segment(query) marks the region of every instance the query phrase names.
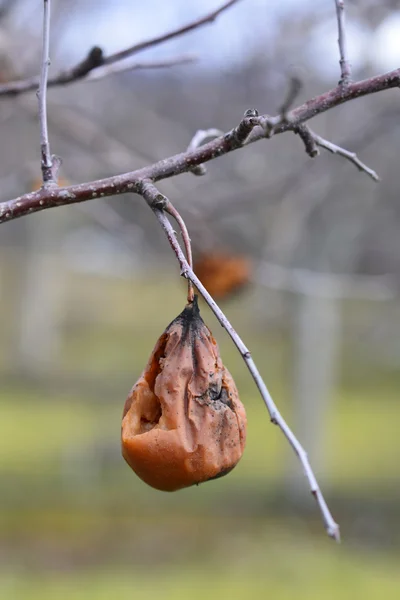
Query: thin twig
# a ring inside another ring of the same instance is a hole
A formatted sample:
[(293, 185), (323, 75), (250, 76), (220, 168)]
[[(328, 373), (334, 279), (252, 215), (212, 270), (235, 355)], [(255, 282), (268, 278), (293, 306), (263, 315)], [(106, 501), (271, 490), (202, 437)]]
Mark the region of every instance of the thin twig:
[[(172, 216), (176, 221), (179, 227), (184, 244), (186, 253), (187, 261), (190, 267), (193, 268), (192, 250), (190, 237), (185, 223), (181, 215), (166, 196), (162, 194), (149, 182), (143, 182), (142, 189), (149, 190), (146, 194), (146, 200), (151, 199), (150, 207), (153, 209), (158, 209), (166, 212)], [(192, 303), (194, 299), (193, 283), (188, 279), (188, 302)], [(155, 189), (156, 193), (152, 195), (152, 193)]]
[(348, 60), (347, 55), (346, 30), (345, 29), (345, 5), (344, 0), (335, 0), (338, 29), (338, 42), (340, 57), (341, 78), (338, 85), (344, 86), (348, 85), (351, 79), (351, 66)]
[[(78, 81), (88, 79), (88, 74), (103, 64), (103, 50), (96, 46), (90, 50), (85, 58), (71, 69), (63, 71), (48, 79), (48, 87), (54, 87), (69, 84)], [(0, 85), (0, 96), (16, 96), (36, 89), (39, 82), (39, 78), (35, 76), (28, 78), (7, 82)]]
[[(203, 198), (200, 205), (196, 208), (196, 218), (200, 219), (199, 206), (201, 209), (201, 217), (206, 223), (225, 215), (228, 208), (230, 215), (235, 212), (254, 210), (251, 206), (265, 202), (262, 192), (265, 191), (265, 184), (258, 183), (246, 187), (246, 204), (243, 203), (243, 191), (238, 190), (234, 193), (224, 194), (218, 194), (216, 190), (211, 197)], [(376, 144), (393, 126), (393, 118), (398, 118), (400, 112), (395, 109), (392, 115), (386, 108), (381, 113), (375, 114), (374, 119), (369, 121), (367, 125), (361, 130), (357, 136), (352, 136), (351, 143), (356, 147), (365, 148), (372, 143)], [(310, 161), (305, 165), (299, 165), (296, 169), (292, 169), (283, 180), (275, 184), (268, 190), (270, 198), (275, 198), (274, 204), (279, 202), (295, 189), (310, 181), (310, 171), (314, 166)], [(343, 147), (349, 144), (349, 134), (341, 140), (340, 145)], [(341, 187), (344, 182), (335, 178), (335, 185)], [(296, 199), (292, 200), (296, 205)], [(315, 203), (311, 202), (308, 207)]]
[(107, 64), (113, 63), (151, 47), (158, 45), (187, 33), (204, 25), (211, 23), (223, 12), (238, 2), (240, 0), (229, 0), (212, 12), (185, 25), (160, 36), (154, 37), (129, 47), (121, 51), (115, 53), (105, 58), (104, 63)]
[(48, 71), (50, 63), (49, 51), (50, 29), (50, 0), (44, 0), (43, 9), (43, 37), (42, 64), (39, 89), (37, 93), (39, 106), (40, 136), (41, 154), (41, 165), (43, 185), (53, 182), (52, 161), (48, 136), (47, 115), (47, 89)]
[[(156, 68), (167, 67), (185, 62), (181, 59), (173, 59), (164, 61), (134, 64), (130, 67), (117, 64), (123, 60), (139, 52), (158, 45), (169, 40), (185, 34), (215, 20), (220, 14), (238, 2), (240, 0), (230, 0), (214, 11), (179, 28), (166, 33), (160, 36), (154, 37), (104, 57), (103, 50), (97, 46), (92, 47), (86, 57), (70, 69), (62, 71), (48, 80), (48, 87), (52, 87), (70, 84), (82, 80), (97, 79), (101, 77), (96, 75), (96, 71), (101, 69), (102, 77), (126, 70), (134, 70), (143, 68)], [(39, 81), (38, 77), (32, 77), (24, 79), (5, 83), (0, 85), (0, 96), (13, 96), (31, 91), (36, 89)], [(106, 64), (108, 68), (103, 68)]]
[(294, 133), (299, 135), (304, 144), (306, 152), (309, 156), (313, 158), (319, 155), (319, 151), (316, 143), (315, 138), (311, 131), (307, 125), (302, 124), (294, 128)]
[[(223, 135), (224, 135), (224, 132), (215, 128), (211, 128), (206, 130), (198, 130), (190, 142), (187, 148), (187, 151), (191, 151), (197, 148), (206, 142), (207, 139), (214, 139)], [(207, 172), (205, 165), (200, 164), (190, 171), (195, 175), (198, 176), (204, 176)]]
[[(48, 79), (48, 88), (66, 85), (79, 81), (95, 81), (119, 73), (138, 70), (167, 68), (190, 63), (195, 61), (197, 57), (189, 54), (170, 58), (159, 61), (151, 61), (135, 62), (124, 61), (120, 63), (114, 63), (107, 65), (103, 65), (103, 61), (100, 56), (96, 51), (102, 52), (100, 48), (94, 47), (86, 58), (75, 67), (68, 71), (64, 71)], [(15, 96), (36, 89), (39, 79), (37, 76), (7, 83), (0, 85), (0, 96)]]
[(270, 415), (271, 422), (279, 427), (290, 444), (298, 457), (310, 486), (311, 492), (315, 498), (320, 509), (326, 530), (329, 536), (340, 542), (339, 526), (334, 520), (324, 499), (310, 465), (305, 451), (283, 418), (276, 406), (251, 356), (250, 352), (224, 314), (198, 279), (189, 265), (177, 240), (172, 227), (162, 208), (157, 203), (159, 193), (156, 187), (150, 182), (146, 180), (139, 191), (151, 208), (161, 225), (180, 264), (182, 276), (189, 280), (194, 284), (209, 306), (222, 326), (224, 327), (243, 358), (258, 388)]
[(314, 140), (317, 145), (324, 148), (330, 152), (342, 156), (354, 164), (360, 171), (364, 172), (370, 176), (374, 181), (380, 181), (379, 177), (375, 171), (369, 167), (358, 158), (356, 153), (347, 150), (323, 138), (310, 130), (311, 133)]
[(90, 81), (96, 81), (105, 77), (119, 73), (128, 72), (137, 70), (154, 69), (160, 69), (192, 63), (196, 61), (197, 57), (193, 54), (188, 54), (157, 61), (145, 61), (141, 62), (125, 61), (108, 65), (103, 65), (88, 73), (87, 78)]
[[(299, 77), (295, 76), (292, 76), (289, 81), (289, 85), (286, 96), (279, 110), (279, 114), (274, 117), (267, 115), (258, 119), (258, 122), (253, 118), (253, 127), (259, 124), (265, 132), (265, 137), (270, 138), (277, 132), (281, 125), (289, 126), (292, 122), (292, 116), (289, 112), (290, 109), (298, 95), (302, 87), (302, 83)], [(250, 116), (258, 116), (258, 111), (246, 111), (245, 116)], [(244, 119), (240, 125), (244, 125)], [(251, 128), (248, 133), (248, 136), (251, 132)], [(294, 130), (296, 134), (299, 132)], [(251, 115), (251, 112), (255, 113)]]
[(194, 150), (203, 144), (204, 144), (207, 139), (211, 138), (215, 138), (224, 135), (224, 132), (215, 128), (211, 128), (206, 130), (198, 130), (191, 140), (188, 146), (187, 150), (190, 151)]

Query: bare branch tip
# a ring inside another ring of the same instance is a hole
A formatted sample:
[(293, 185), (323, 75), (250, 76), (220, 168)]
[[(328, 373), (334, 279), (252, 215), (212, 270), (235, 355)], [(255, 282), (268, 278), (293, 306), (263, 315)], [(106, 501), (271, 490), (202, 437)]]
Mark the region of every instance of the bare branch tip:
[(323, 138), (310, 130), (311, 133), (317, 145), (324, 148), (333, 154), (337, 154), (342, 156), (351, 162), (356, 166), (358, 170), (364, 172), (371, 178), (375, 181), (380, 181), (380, 179), (376, 172), (360, 160), (355, 152), (351, 152)]
[(52, 159), (50, 151), (50, 146), (48, 136), (47, 113), (47, 93), (48, 71), (50, 63), (49, 51), (50, 37), (50, 0), (44, 0), (43, 11), (43, 32), (42, 55), (42, 62), (39, 87), (37, 94), (39, 107), (40, 137), (41, 159), (41, 163), (43, 184), (53, 181), (52, 164)]
[(347, 87), (351, 81), (351, 65), (347, 57), (347, 43), (346, 39), (345, 16), (345, 5), (344, 0), (335, 0), (336, 11), (338, 31), (338, 43), (340, 58), (339, 62), (341, 71), (341, 78), (338, 85), (343, 88)]
[(335, 527), (327, 530), (328, 535), (333, 539), (339, 544), (341, 543), (341, 540), (340, 529), (338, 525)]

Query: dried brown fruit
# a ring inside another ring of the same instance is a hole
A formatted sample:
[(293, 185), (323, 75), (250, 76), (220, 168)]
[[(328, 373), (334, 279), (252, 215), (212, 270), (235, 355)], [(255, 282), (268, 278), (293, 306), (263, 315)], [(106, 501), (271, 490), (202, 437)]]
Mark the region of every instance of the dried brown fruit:
[(155, 488), (166, 491), (173, 491), (225, 475), (238, 463), (244, 450), (246, 435), (246, 415), (232, 377), (222, 363), (217, 343), (203, 321), (195, 298), (167, 328), (158, 341), (143, 373), (131, 391), (125, 404), (122, 423), (122, 454), (129, 465), (143, 481)]
[(224, 252), (202, 253), (194, 264), (194, 271), (209, 293), (216, 299), (224, 299), (246, 286), (250, 282), (252, 267), (250, 260), (242, 256), (232, 255)]

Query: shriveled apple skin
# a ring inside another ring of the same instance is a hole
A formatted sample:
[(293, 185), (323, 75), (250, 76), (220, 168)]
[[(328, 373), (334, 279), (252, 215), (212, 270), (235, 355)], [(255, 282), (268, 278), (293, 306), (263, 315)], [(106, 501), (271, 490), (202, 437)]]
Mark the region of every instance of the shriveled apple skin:
[(201, 318), (196, 299), (170, 324), (159, 339), (141, 376), (132, 389), (125, 404), (122, 423), (122, 454), (126, 461), (138, 476), (149, 485), (162, 491), (173, 491), (225, 475), (238, 463), (244, 451), (247, 425), (245, 409), (240, 401), (234, 381), (222, 363), (217, 343)]

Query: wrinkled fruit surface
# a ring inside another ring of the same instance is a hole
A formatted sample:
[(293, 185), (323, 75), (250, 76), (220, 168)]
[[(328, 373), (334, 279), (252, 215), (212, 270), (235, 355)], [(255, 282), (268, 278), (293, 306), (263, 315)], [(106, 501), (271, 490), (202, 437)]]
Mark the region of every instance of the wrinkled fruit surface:
[(217, 343), (202, 319), (195, 299), (167, 328), (158, 341), (143, 373), (132, 389), (125, 404), (122, 423), (122, 454), (129, 465), (142, 480), (159, 490), (172, 491), (225, 475), (238, 463), (244, 450), (246, 435), (246, 415), (232, 377), (222, 363)]

